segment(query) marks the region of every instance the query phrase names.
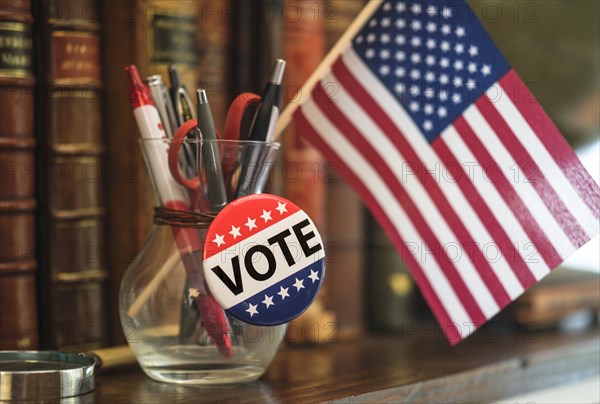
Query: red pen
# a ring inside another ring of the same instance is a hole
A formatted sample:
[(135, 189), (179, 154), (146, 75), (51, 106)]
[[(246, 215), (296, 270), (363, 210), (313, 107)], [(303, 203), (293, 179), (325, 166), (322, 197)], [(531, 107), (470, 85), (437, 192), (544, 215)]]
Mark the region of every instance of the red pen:
[[(233, 354), (231, 342), (228, 334), (229, 326), (223, 310), (213, 297), (206, 290), (202, 270), (202, 242), (196, 229), (192, 228), (172, 227), (172, 232), (182, 260), (191, 289), (198, 291), (194, 297), (207, 333), (211, 338), (222, 355), (230, 358)], [(154, 180), (154, 184), (160, 201), (165, 208), (189, 211), (190, 209), (183, 190), (176, 180), (169, 174), (168, 157), (168, 143), (155, 141), (145, 145), (142, 150), (148, 167)], [(152, 100), (148, 89), (143, 83), (135, 65), (130, 65), (126, 70), (130, 85), (130, 97), (135, 117), (142, 139), (164, 139), (166, 135), (158, 112)]]

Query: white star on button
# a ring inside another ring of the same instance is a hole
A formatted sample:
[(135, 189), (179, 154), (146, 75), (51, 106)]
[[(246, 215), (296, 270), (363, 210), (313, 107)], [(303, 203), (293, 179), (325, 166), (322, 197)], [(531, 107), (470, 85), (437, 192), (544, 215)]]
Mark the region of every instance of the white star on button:
[(240, 228), (241, 227), (236, 227), (232, 225), (232, 228), (230, 232), (228, 233), (231, 234), (233, 236), (234, 240), (238, 237), (241, 237)]
[(253, 229), (253, 228), (257, 228), (256, 221), (256, 219), (250, 219), (248, 216), (248, 220), (245, 226), (247, 226), (249, 231)]
[(481, 70), (482, 74), (485, 76), (490, 75), (491, 73), (491, 67), (488, 65), (484, 65)]
[(305, 280), (300, 280), (297, 278), (295, 278), (295, 282), (296, 281), (293, 285), (297, 290), (298, 291), (303, 288), (304, 288), (303, 281)]
[(224, 244), (225, 244), (224, 240), (224, 236), (223, 235), (219, 235), (215, 233), (215, 239), (212, 241), (217, 244), (217, 247), (219, 247)]
[(253, 317), (254, 314), (258, 314), (259, 313), (257, 309), (257, 305), (255, 305), (249, 304), (249, 308), (245, 311), (248, 312), (250, 315), (250, 317)]
[(315, 271), (311, 270), (311, 274), (307, 277), (310, 278), (312, 280), (312, 284), (313, 283), (320, 279), (318, 276), (318, 273)]
[(284, 203), (278, 202), (278, 204), (277, 208), (274, 208), (277, 210), (282, 214), (287, 211), (286, 207), (287, 203)]
[(269, 221), (270, 220), (272, 220), (271, 215), (271, 211), (267, 211), (263, 209), (263, 215), (259, 216), (264, 220), (265, 223)]
[(266, 308), (268, 308), (272, 305), (274, 305), (273, 300), (273, 296), (269, 296), (265, 294), (264, 297), (265, 295), (264, 301), (263, 299), (262, 303), (265, 304)]
[(280, 291), (276, 294), (280, 295), (282, 300), (283, 300), (287, 297), (291, 297), (290, 296), (288, 293), (288, 289), (290, 288), (283, 288), (281, 285), (280, 287)]

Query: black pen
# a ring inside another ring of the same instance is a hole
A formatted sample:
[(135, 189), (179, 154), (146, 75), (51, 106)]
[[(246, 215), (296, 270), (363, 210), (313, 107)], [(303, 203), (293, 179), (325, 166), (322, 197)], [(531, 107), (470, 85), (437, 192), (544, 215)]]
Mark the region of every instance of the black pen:
[(198, 129), (200, 130), (203, 141), (202, 146), (202, 164), (204, 168), (206, 177), (208, 198), (209, 198), (213, 212), (219, 212), (227, 203), (227, 197), (221, 165), (219, 146), (216, 142), (217, 138), (212, 113), (208, 101), (205, 89), (199, 89), (197, 92), (197, 105)]
[(177, 124), (178, 128), (180, 126), (188, 120), (195, 119), (193, 104), (191, 99), (185, 87), (181, 82), (176, 66), (172, 63), (168, 68), (169, 77), (171, 86), (169, 90), (176, 114)]
[[(279, 116), (282, 91), (281, 84), (286, 64), (285, 60), (277, 59), (274, 65), (270, 81), (266, 85), (261, 97), (261, 102), (257, 108), (249, 133), (248, 139), (252, 141), (265, 142), (269, 142), (273, 139), (276, 123)], [(241, 168), (236, 197), (240, 197), (254, 193), (263, 185), (257, 182), (261, 176), (263, 162), (268, 156), (263, 155), (264, 149), (260, 145), (249, 143), (245, 148), (241, 161)], [(263, 181), (267, 181), (265, 176)]]

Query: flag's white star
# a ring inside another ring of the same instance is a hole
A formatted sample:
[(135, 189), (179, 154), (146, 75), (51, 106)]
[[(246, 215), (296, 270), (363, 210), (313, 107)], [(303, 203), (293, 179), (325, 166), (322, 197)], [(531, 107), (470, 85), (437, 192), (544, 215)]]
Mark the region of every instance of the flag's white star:
[(411, 26), (412, 30), (417, 31), (419, 31), (422, 27), (421, 22), (418, 20), (414, 20), (411, 24)]
[(484, 76), (487, 76), (491, 74), (491, 66), (487, 65), (483, 65), (481, 71)]
[(433, 127), (433, 125), (431, 121), (427, 120), (423, 122), (423, 127), (426, 131), (430, 131)]
[(404, 77), (405, 75), (405, 69), (402, 67), (397, 67), (394, 72), (394, 75), (397, 77)]
[(368, 34), (366, 39), (368, 43), (372, 43), (376, 41), (376, 35), (372, 33)]
[(450, 43), (446, 41), (443, 41), (441, 44), (440, 48), (441, 48), (443, 52), (448, 52), (450, 49)]
[(420, 94), (420, 90), (419, 86), (416, 85), (412, 85), (410, 89), (410, 94), (414, 96), (418, 96)]
[(429, 66), (433, 66), (435, 64), (436, 60), (434, 56), (432, 55), (428, 55), (426, 58), (426, 64)]
[(479, 52), (478, 53), (478, 48), (475, 46), (471, 45), (469, 48), (469, 53), (472, 57), (477, 56)]
[(228, 233), (232, 235), (234, 240), (239, 236), (241, 238), (240, 227), (236, 227), (232, 225), (232, 228), (230, 232)]
[(449, 79), (448, 75), (444, 74), (443, 74), (439, 76), (439, 80), (440, 84), (445, 85), (449, 83)]
[(364, 37), (362, 35), (358, 35), (360, 36), (357, 36), (355, 40), (356, 42), (356, 43), (360, 44), (364, 41)]
[(383, 44), (386, 44), (390, 42), (390, 35), (386, 33), (385, 33), (381, 35), (380, 40)]
[(463, 70), (464, 66), (464, 63), (462, 61), (458, 60), (456, 60), (454, 64), (454, 69), (458, 71), (459, 71)]
[(430, 38), (429, 40), (428, 38), (426, 45), (428, 49), (434, 49), (436, 48), (436, 44), (435, 40)]
[(312, 280), (312, 284), (313, 283), (320, 279), (318, 276), (318, 273), (315, 271), (311, 270), (311, 274), (307, 277), (310, 278)]
[(396, 4), (396, 11), (399, 13), (401, 13), (405, 11), (406, 10), (406, 6), (405, 3), (401, 2), (400, 2)]
[(298, 291), (303, 288), (304, 288), (303, 281), (305, 280), (300, 280), (297, 278), (295, 278), (295, 283), (293, 285), (297, 290)]
[(265, 223), (272, 219), (271, 215), (271, 211), (267, 211), (263, 209), (263, 214), (259, 217), (263, 218), (263, 219)]
[(435, 90), (432, 88), (427, 88), (424, 92), (425, 96), (427, 99), (431, 99), (435, 97)]
[(460, 38), (464, 37), (466, 34), (464, 27), (459, 27), (461, 26), (457, 27), (456, 32), (455, 30), (456, 35)]
[(254, 317), (252, 316), (259, 313), (257, 309), (257, 305), (255, 305), (249, 304), (249, 308), (246, 310), (244, 310), (250, 314), (250, 317)]
[(464, 52), (464, 44), (460, 43), (457, 43), (455, 47), (455, 52), (460, 55), (461, 54)]
[(369, 26), (372, 27), (376, 27), (378, 23), (376, 19), (372, 19), (369, 23)]
[(404, 45), (406, 42), (406, 38), (402, 35), (396, 35), (395, 40), (396, 44), (400, 45)]
[(217, 244), (217, 247), (219, 247), (224, 244), (225, 244), (224, 239), (224, 235), (220, 235), (215, 233), (215, 239), (212, 241)]
[(415, 3), (411, 8), (412, 13), (416, 15), (420, 14), (422, 10), (421, 5)]
[(397, 51), (395, 54), (395, 59), (399, 61), (404, 61), (406, 57), (405, 52), (401, 51)]
[(450, 8), (446, 7), (444, 7), (442, 13), (442, 14), (444, 18), (448, 18), (452, 17), (452, 10)]
[(466, 87), (470, 90), (472, 90), (476, 88), (476, 81), (472, 79), (468, 79), (467, 84), (466, 82)]
[(384, 76), (388, 75), (390, 72), (390, 67), (387, 65), (382, 65), (379, 70), (380, 74)]
[(440, 101), (445, 102), (448, 98), (448, 93), (445, 91), (440, 91), (439, 96)]
[(413, 37), (412, 37), (411, 41), (411, 45), (414, 47), (420, 47), (422, 43), (422, 41), (420, 37), (415, 37), (417, 36)]
[(391, 9), (391, 3), (385, 3), (383, 7), (383, 10), (386, 11), (390, 11)]
[(372, 59), (375, 55), (375, 51), (372, 49), (367, 49), (365, 53), (365, 55), (368, 59)]
[(275, 209), (279, 211), (281, 215), (286, 212), (287, 212), (287, 208), (286, 207), (287, 203), (284, 203), (278, 202), (278, 206)]
[(431, 33), (434, 33), (437, 29), (437, 25), (433, 22), (429, 22), (426, 27), (427, 31)]
[(244, 225), (247, 226), (249, 231), (253, 229), (253, 228), (257, 228), (256, 221), (256, 219), (250, 219), (248, 216), (247, 221), (248, 222)]
[(445, 69), (449, 67), (450, 62), (448, 58), (442, 58), (440, 61), (440, 66)]
[(454, 104), (458, 104), (462, 101), (462, 97), (458, 93), (454, 93), (452, 96), (452, 100)]
[(434, 6), (431, 5), (427, 7), (426, 13), (430, 16), (435, 16), (437, 13), (437, 8)]
[(404, 84), (400, 83), (397, 83), (394, 88), (396, 93), (401, 94), (403, 94), (405, 92), (405, 88)]
[(282, 300), (283, 300), (287, 297), (291, 297), (290, 296), (288, 293), (288, 289), (290, 288), (283, 288), (281, 285), (280, 287), (280, 291), (276, 294), (280, 295)]
[(435, 74), (433, 72), (429, 71), (428, 71), (425, 76), (426, 81), (431, 82), (433, 82), (435, 79)]
[(468, 64), (468, 71), (471, 73), (475, 73), (477, 70), (477, 64), (472, 62)]
[(414, 69), (412, 71), (411, 69), (410, 77), (414, 80), (418, 80), (421, 76), (420, 70)]
[(445, 24), (444, 23), (441, 30), (444, 35), (447, 35), (451, 33), (451, 27), (449, 25)]
[(420, 108), (419, 103), (415, 101), (412, 101), (409, 106), (409, 109), (414, 112), (418, 112)]
[(457, 88), (462, 87), (463, 83), (463, 81), (462, 77), (456, 76), (453, 81), (454, 86)]
[(438, 110), (438, 116), (441, 118), (443, 118), (447, 116), (447, 109), (444, 107), (440, 107)]
[(382, 49), (380, 53), (380, 58), (384, 60), (387, 60), (389, 58), (390, 54), (389, 50), (385, 49)]
[(424, 111), (426, 115), (430, 115), (433, 114), (434, 110), (433, 106), (430, 104), (426, 104), (424, 107)]
[(418, 53), (413, 53), (411, 57), (411, 61), (413, 64), (417, 64), (421, 62), (421, 55)]
[(273, 296), (269, 296), (265, 294), (264, 297), (265, 297), (262, 303), (265, 304), (266, 308), (268, 308), (272, 305), (274, 305), (273, 300)]
[(406, 26), (406, 24), (405, 20), (400, 18), (401, 19), (396, 19), (395, 24), (397, 28), (402, 29)]
[(383, 18), (381, 22), (381, 26), (384, 27), (389, 27), (390, 23), (390, 19), (386, 17), (387, 18)]

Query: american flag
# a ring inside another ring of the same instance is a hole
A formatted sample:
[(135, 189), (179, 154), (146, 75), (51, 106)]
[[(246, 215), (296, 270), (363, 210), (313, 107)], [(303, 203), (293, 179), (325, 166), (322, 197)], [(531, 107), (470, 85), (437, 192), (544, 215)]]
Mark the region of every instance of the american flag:
[(299, 106), (293, 116), (297, 128), (333, 163), (363, 198), (404, 259), (450, 342), (455, 344), (474, 331), (599, 232), (600, 189), (515, 72), (510, 67), (466, 2), (441, 0), (413, 1), (387, 0), (380, 5), (318, 81), (310, 96)]

